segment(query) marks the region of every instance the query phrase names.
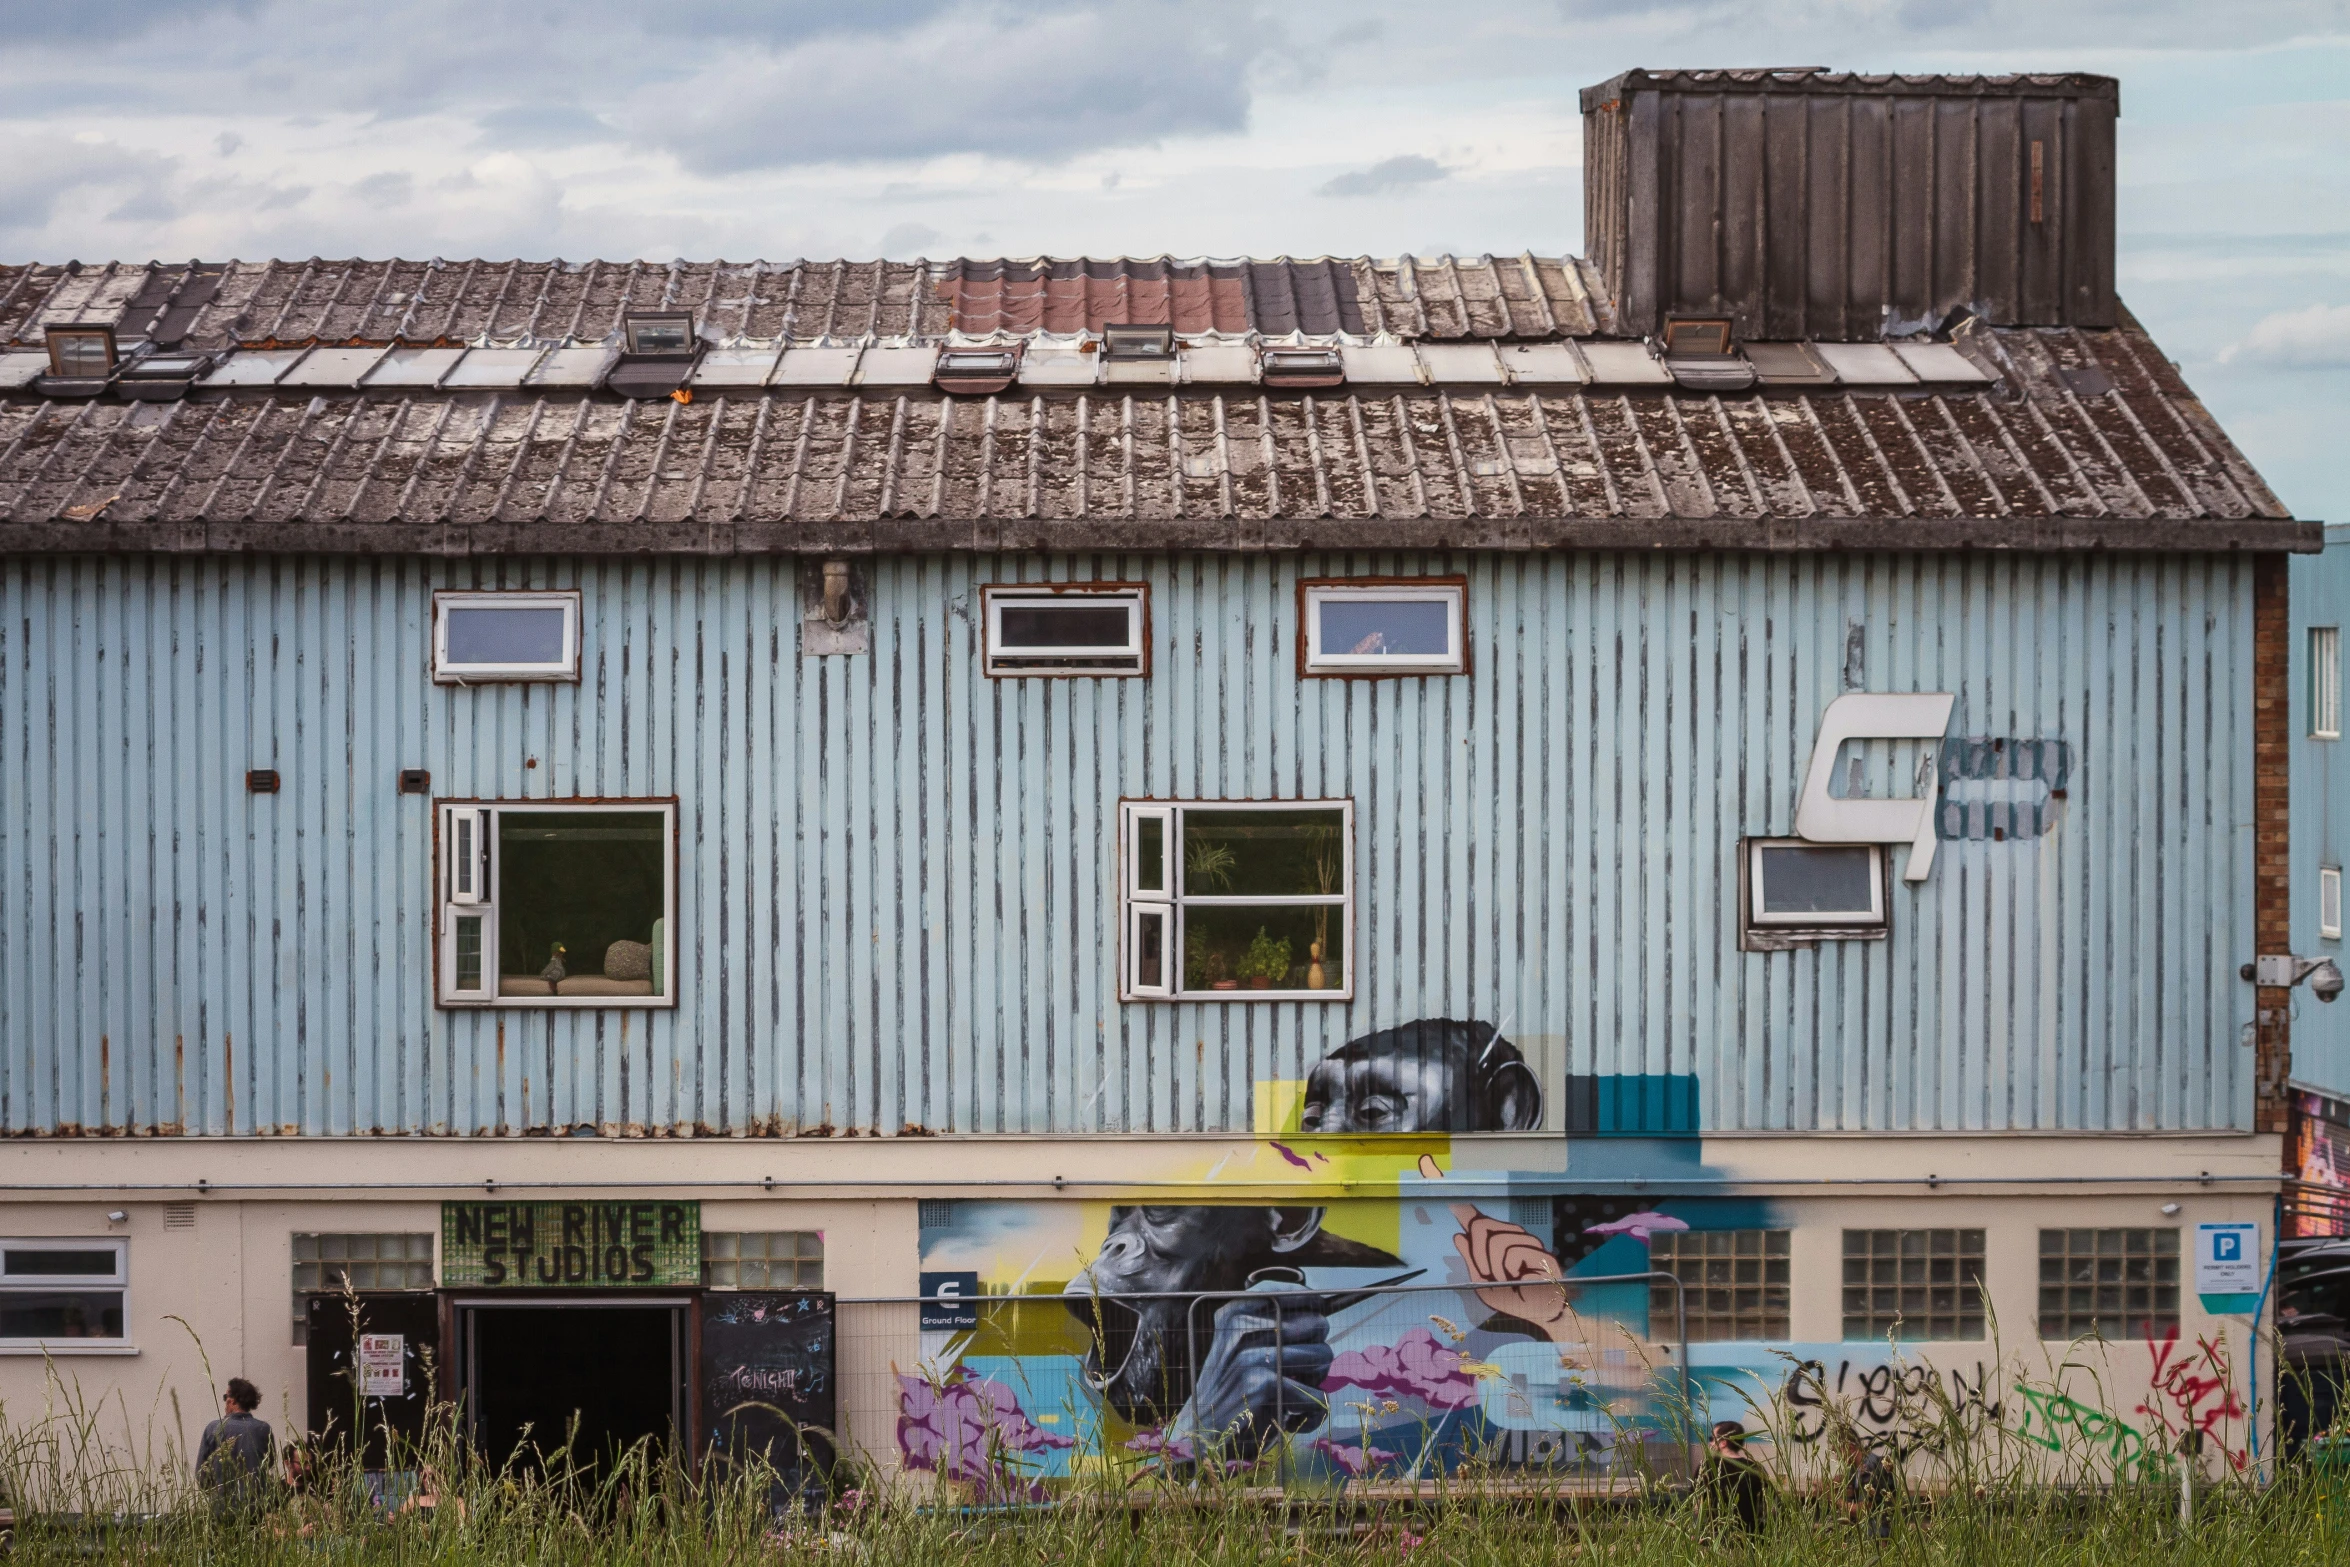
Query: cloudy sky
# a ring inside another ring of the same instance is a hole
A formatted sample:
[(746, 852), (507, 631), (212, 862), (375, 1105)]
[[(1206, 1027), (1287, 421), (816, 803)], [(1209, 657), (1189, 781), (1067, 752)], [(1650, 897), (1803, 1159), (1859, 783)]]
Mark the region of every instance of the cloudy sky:
[(382, 255), (767, 258), (952, 254), (1558, 252), (1581, 243), (1577, 89), (1629, 66), (1820, 65), (1862, 70), (2089, 69), (2122, 78), (2121, 277), (2124, 296), (2301, 516), (2350, 519), (2350, 0), (1488, 0), (1461, 6), (1383, 0), (594, 0), (0, 0), (0, 256), (13, 259)]

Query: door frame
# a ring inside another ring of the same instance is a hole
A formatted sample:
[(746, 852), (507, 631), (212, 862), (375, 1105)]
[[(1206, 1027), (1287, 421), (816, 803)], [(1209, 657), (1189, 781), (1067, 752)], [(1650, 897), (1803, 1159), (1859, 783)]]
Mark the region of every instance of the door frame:
[(442, 1365), (443, 1394), (453, 1404), (464, 1439), (478, 1446), (477, 1414), (467, 1395), (476, 1386), (475, 1361), (477, 1350), (472, 1313), (486, 1309), (547, 1309), (590, 1310), (665, 1308), (671, 1313), (671, 1366), (670, 1392), (673, 1428), (684, 1448), (680, 1456), (698, 1472), (700, 1435), (695, 1391), (699, 1349), (699, 1289), (531, 1291), (445, 1290), (441, 1290), (442, 1344), (449, 1346)]

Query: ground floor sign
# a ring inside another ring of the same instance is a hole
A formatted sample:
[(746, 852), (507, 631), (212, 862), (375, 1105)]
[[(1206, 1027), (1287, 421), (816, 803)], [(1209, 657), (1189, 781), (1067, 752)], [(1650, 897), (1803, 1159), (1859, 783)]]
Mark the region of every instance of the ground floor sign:
[(447, 1288), (673, 1287), (698, 1285), (702, 1277), (699, 1202), (682, 1202), (468, 1202), (443, 1203), (440, 1283)]

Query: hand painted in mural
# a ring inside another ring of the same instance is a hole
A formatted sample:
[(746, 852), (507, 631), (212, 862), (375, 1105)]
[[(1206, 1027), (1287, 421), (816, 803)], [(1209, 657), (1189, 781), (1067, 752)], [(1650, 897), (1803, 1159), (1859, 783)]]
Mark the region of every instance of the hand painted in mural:
[(1581, 1336), (1570, 1320), (1570, 1295), (1559, 1260), (1538, 1238), (1520, 1225), (1492, 1218), (1464, 1203), (1450, 1209), (1462, 1228), (1452, 1241), (1477, 1289), (1477, 1299), (1491, 1310), (1531, 1325), (1555, 1342), (1571, 1341)]
[(1300, 1123), (1302, 1131), (1322, 1134), (1507, 1131), (1532, 1130), (1542, 1123), (1540, 1083), (1517, 1049), (1487, 1022), (1424, 1019), (1353, 1039), (1322, 1059), (1308, 1076)]
[(1085, 1379), (1122, 1418), (1140, 1425), (1164, 1422), (1190, 1407), (1190, 1427), (1256, 1451), (1278, 1431), (1306, 1429), (1323, 1419), (1319, 1385), (1330, 1364), (1329, 1329), (1320, 1298), (1304, 1291), (1286, 1292), (1281, 1306), (1235, 1299), (1209, 1310), (1208, 1296), (1300, 1280), (1306, 1267), (1385, 1267), (1397, 1262), (1392, 1254), (1323, 1232), (1321, 1207), (1137, 1206), (1113, 1208), (1102, 1250), (1067, 1286), (1064, 1303), (1093, 1336), (1082, 1363)]

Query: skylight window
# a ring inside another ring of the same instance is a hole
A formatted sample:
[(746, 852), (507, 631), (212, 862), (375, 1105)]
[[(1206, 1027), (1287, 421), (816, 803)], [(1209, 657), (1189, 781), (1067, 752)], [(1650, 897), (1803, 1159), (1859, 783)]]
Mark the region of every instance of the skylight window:
[(1664, 351), (1667, 356), (1675, 358), (1689, 356), (1716, 357), (1727, 356), (1731, 350), (1732, 322), (1726, 318), (1678, 318), (1667, 321), (1664, 333)]
[(684, 313), (661, 313), (657, 314), (630, 314), (625, 319), (626, 351), (632, 355), (665, 356), (691, 354), (696, 346), (692, 315)]
[(46, 335), (52, 374), (61, 379), (103, 379), (112, 373), (117, 363), (117, 349), (113, 329), (108, 326), (76, 326), (51, 326)]
[(1170, 325), (1112, 324), (1102, 328), (1102, 344), (1105, 355), (1113, 361), (1162, 360), (1172, 358), (1174, 351), (1173, 329)]

